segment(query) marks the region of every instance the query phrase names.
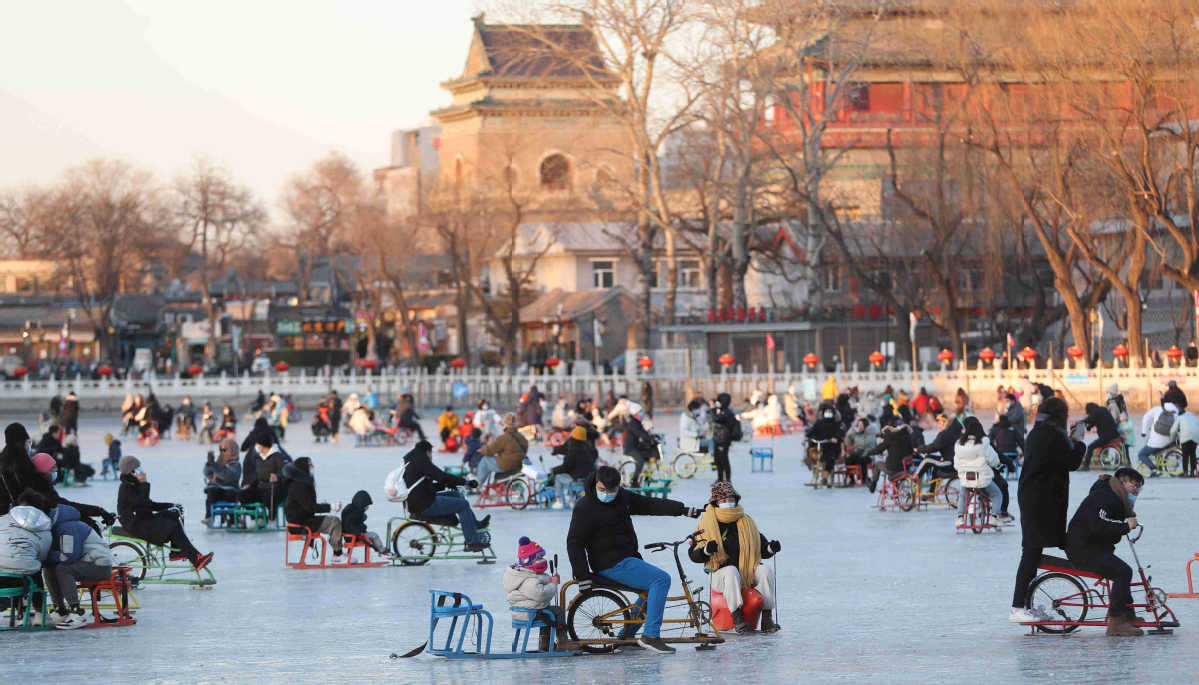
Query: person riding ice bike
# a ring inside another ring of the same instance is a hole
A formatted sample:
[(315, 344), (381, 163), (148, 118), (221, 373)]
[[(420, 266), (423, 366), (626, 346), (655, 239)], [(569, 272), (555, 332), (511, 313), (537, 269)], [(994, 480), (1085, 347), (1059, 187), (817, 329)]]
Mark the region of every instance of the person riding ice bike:
[(956, 446), (953, 461), (954, 467), (959, 475), (962, 485), (959, 489), (956, 524), (960, 528), (965, 524), (968, 489), (972, 488), (978, 490), (978, 494), (986, 497), (991, 504), (990, 513), (985, 525), (999, 526), (999, 516), (994, 510), (995, 505), (1000, 502), (1001, 492), (995, 480), (1001, 461), (986, 439), (981, 422), (975, 417), (964, 418), (962, 434)]
[[(593, 583), (607, 581), (647, 591), (649, 600), (637, 600), (638, 615), (644, 616), (644, 628), (638, 645), (657, 653), (674, 653), (674, 649), (661, 640), (660, 633), (666, 600), (671, 582), (670, 574), (644, 561), (638, 551), (639, 546), (631, 515), (687, 516), (698, 518), (701, 511), (674, 500), (642, 496), (621, 487), (620, 474), (615, 468), (604, 466), (587, 478), (584, 496), (575, 504), (567, 537), (567, 548), (573, 574), (581, 594), (590, 591)], [(621, 633), (619, 639), (633, 639), (641, 623), (627, 623)]]

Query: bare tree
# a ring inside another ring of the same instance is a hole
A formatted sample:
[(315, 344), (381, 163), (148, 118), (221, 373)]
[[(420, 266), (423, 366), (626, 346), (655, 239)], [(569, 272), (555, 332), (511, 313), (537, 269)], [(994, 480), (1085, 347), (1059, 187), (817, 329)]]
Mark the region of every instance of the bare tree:
[(332, 152), (317, 161), (306, 171), (293, 176), (284, 188), (282, 205), (289, 221), (283, 235), (279, 236), (280, 242), (290, 248), (295, 256), (298, 273), (297, 277), (301, 301), (311, 300), (310, 283), (314, 259), (331, 256), (344, 245), (346, 225), (363, 192), (363, 180), (358, 169), (348, 157), (338, 152)]
[(38, 233), (44, 221), (43, 213), (49, 210), (49, 204), (53, 201), (52, 193), (42, 188), (30, 188), (20, 192), (8, 192), (0, 195), (0, 236), (4, 237), (4, 255), (19, 259), (29, 259), (43, 255), (40, 251), (41, 243)]

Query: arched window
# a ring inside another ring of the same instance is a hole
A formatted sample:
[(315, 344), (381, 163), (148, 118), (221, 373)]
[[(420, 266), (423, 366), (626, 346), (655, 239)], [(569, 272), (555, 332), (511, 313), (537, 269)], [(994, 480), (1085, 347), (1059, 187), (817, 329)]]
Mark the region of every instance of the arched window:
[(550, 155), (543, 160), (540, 166), (540, 185), (543, 190), (569, 190), (571, 183), (571, 172), (570, 163), (564, 155), (555, 153)]

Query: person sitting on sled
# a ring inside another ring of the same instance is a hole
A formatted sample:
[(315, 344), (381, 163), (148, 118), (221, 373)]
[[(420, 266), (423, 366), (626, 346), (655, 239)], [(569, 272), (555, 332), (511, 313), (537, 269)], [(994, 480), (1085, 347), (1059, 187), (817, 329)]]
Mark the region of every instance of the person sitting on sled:
[(703, 533), (696, 538), (689, 552), (692, 561), (704, 564), (710, 572), (712, 590), (723, 595), (732, 615), (736, 632), (742, 634), (752, 630), (742, 614), (742, 588), (754, 588), (762, 597), (761, 631), (765, 633), (777, 632), (781, 627), (774, 621), (773, 612), (775, 605), (775, 575), (762, 561), (770, 558), (782, 548), (778, 540), (768, 541), (759, 531), (753, 519), (745, 513), (740, 505), (741, 497), (729, 482), (717, 481), (711, 486), (711, 497), (700, 518), (696, 531)]
[[(545, 550), (529, 538), (523, 535), (518, 541), (517, 562), (506, 569), (503, 579), (503, 586), (510, 607), (538, 610), (537, 617), (556, 626), (559, 648), (565, 639), (565, 613), (563, 608), (554, 603), (561, 582), (559, 574), (547, 575), (548, 566)], [(540, 628), (539, 650), (546, 653), (550, 648), (550, 628), (545, 626)], [(529, 617), (528, 612), (512, 611), (514, 620), (523, 621)]]
[[(587, 478), (584, 496), (575, 504), (567, 537), (567, 546), (573, 574), (581, 592), (589, 592), (596, 577), (647, 591), (649, 601), (638, 599), (637, 613), (644, 616), (644, 631), (637, 643), (644, 648), (657, 653), (672, 653), (676, 650), (663, 642), (660, 636), (663, 613), (671, 581), (670, 574), (644, 561), (639, 552), (639, 545), (630, 515), (687, 516), (698, 518), (701, 511), (675, 500), (649, 497), (634, 493), (621, 487), (620, 473), (614, 467), (604, 466)], [(629, 622), (622, 631), (619, 639), (632, 639), (641, 624)]]
[(1092, 486), (1089, 493), (1080, 504), (1067, 529), (1065, 550), (1071, 562), (1112, 580), (1106, 634), (1113, 636), (1141, 636), (1143, 631), (1129, 622), (1144, 620), (1135, 615), (1130, 588), (1133, 570), (1114, 554), (1115, 547), (1122, 537), (1137, 527), (1137, 520), (1133, 505), (1144, 484), (1144, 478), (1137, 470), (1121, 466), (1112, 476), (1101, 475)]

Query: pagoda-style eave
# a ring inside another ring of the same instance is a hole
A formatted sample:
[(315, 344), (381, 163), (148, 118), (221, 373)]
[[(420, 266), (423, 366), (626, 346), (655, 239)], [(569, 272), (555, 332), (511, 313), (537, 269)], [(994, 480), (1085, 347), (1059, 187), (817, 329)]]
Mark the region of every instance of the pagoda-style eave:
[(614, 76), (598, 77), (594, 79), (538, 77), (508, 77), (486, 74), (448, 80), (440, 83), (440, 87), (455, 95), (478, 87), (538, 90), (567, 89), (592, 90), (598, 87), (614, 88), (620, 85), (620, 79)]

